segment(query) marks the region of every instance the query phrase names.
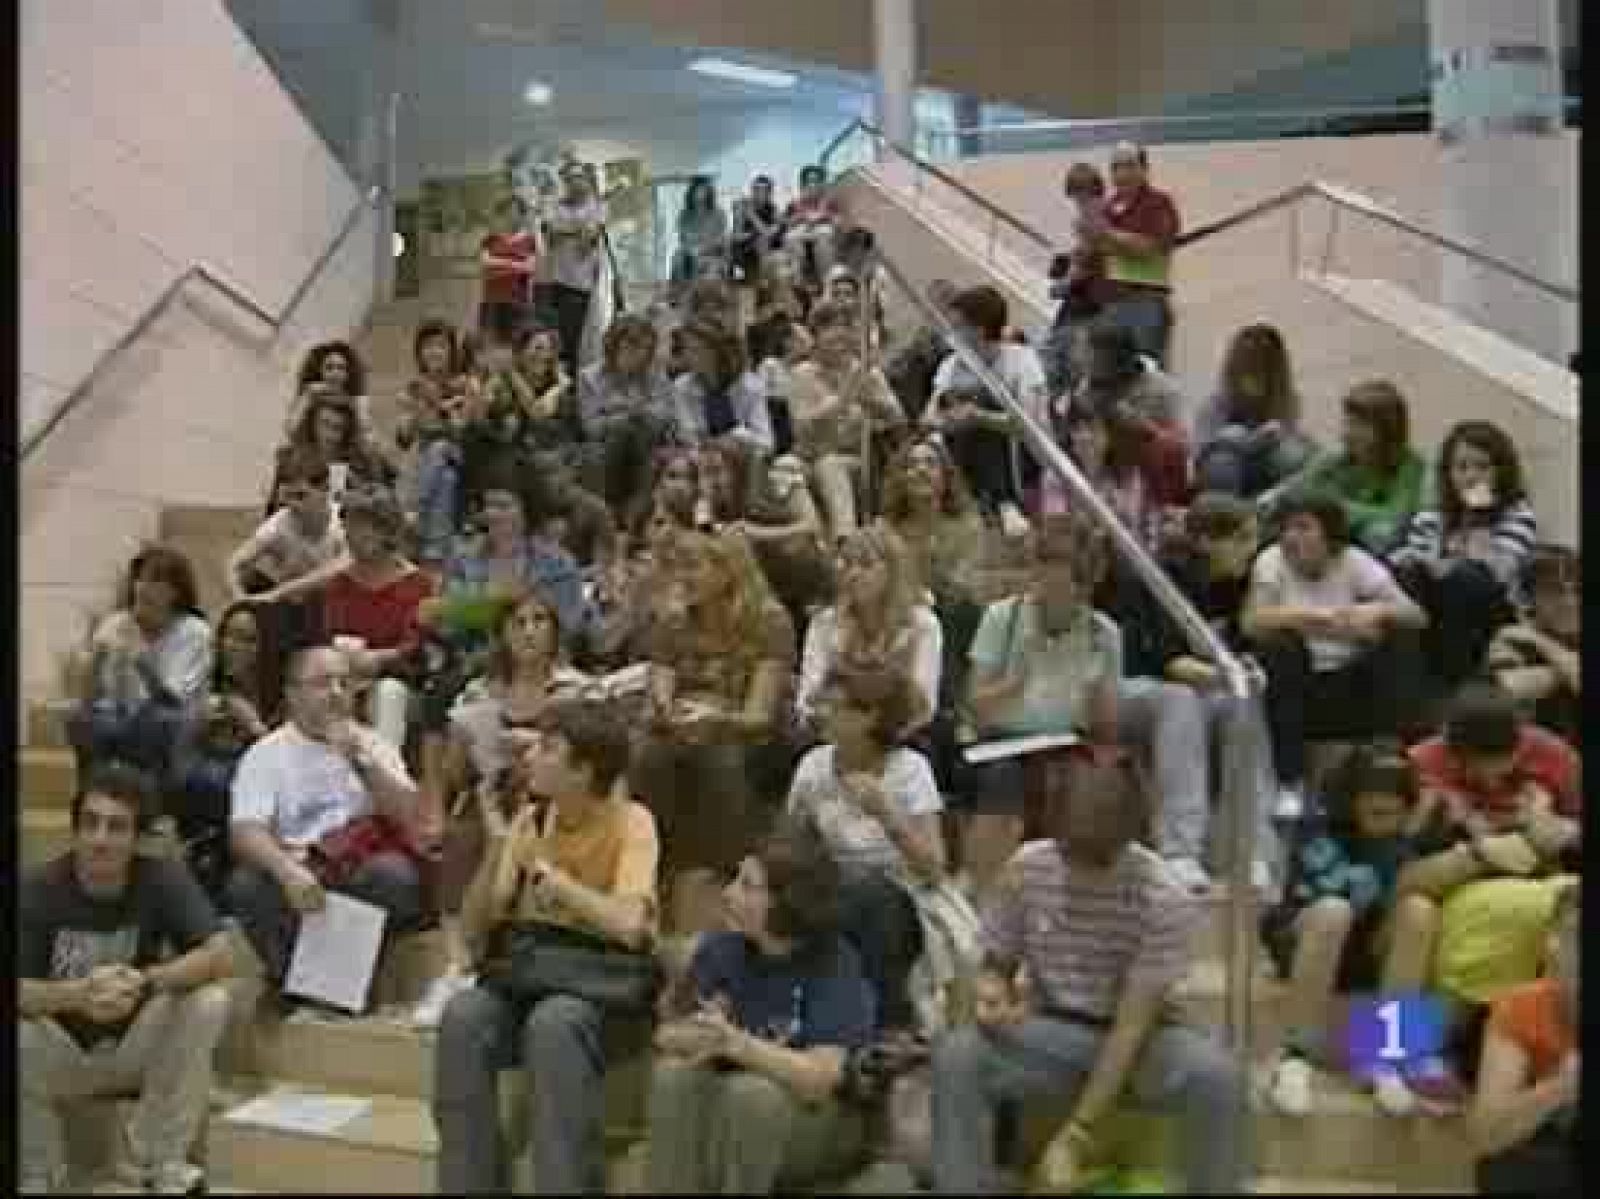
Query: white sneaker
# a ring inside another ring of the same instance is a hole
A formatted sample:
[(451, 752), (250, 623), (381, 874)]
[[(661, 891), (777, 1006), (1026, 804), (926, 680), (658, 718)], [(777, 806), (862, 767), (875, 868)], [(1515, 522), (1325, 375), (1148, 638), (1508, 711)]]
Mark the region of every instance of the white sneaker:
[(188, 1195), (205, 1193), (205, 1174), (201, 1168), (187, 1162), (177, 1162), (157, 1167), (152, 1172), (148, 1186), (150, 1193), (173, 1195)]
[(1394, 1118), (1406, 1118), (1416, 1113), (1418, 1100), (1398, 1072), (1391, 1069), (1385, 1069), (1376, 1074), (1372, 1082), (1374, 1099), (1378, 1107), (1386, 1114)]
[(1280, 788), (1274, 811), (1274, 818), (1283, 821), (1300, 819), (1305, 809), (1304, 795), (1299, 787), (1286, 787)]
[(1168, 859), (1167, 866), (1176, 880), (1190, 892), (1203, 892), (1209, 889), (1212, 881), (1197, 859), (1190, 857)]
[(438, 1026), (445, 1008), (455, 996), (471, 988), (476, 982), (476, 976), (449, 972), (435, 979), (429, 986), (423, 997), (413, 1009), (411, 1019), (414, 1026), (420, 1028), (433, 1028)]
[(1250, 876), (1250, 886), (1261, 898), (1270, 898), (1274, 890), (1274, 883), (1272, 867), (1265, 859), (1256, 859), (1251, 863)]
[(1280, 1058), (1272, 1072), (1267, 1092), (1268, 1098), (1275, 1110), (1288, 1117), (1303, 1118), (1310, 1114), (1313, 1100), (1312, 1091), (1313, 1071), (1309, 1063), (1298, 1055), (1286, 1054)]
[(1000, 505), (998, 513), (1002, 532), (1009, 539), (1020, 539), (1029, 535), (1030, 523), (1014, 503), (1006, 502)]

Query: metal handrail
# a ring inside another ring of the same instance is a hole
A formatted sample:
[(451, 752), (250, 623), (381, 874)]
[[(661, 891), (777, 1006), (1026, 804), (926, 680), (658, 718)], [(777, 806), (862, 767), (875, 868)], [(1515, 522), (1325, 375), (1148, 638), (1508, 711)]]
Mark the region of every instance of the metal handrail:
[(270, 330), (269, 341), (285, 327), (369, 207), (376, 207), (388, 193), (383, 187), (374, 185), (351, 207), (336, 234), (289, 297), (278, 314), (274, 314), (206, 264), (197, 262), (182, 272), (147, 306), (136, 321), (98, 357), (86, 376), (69, 392), (39, 427), (23, 439), (18, 457), (25, 463), (86, 398), (112, 362), (137, 341), (159, 319), (192, 281), (207, 283)]
[(856, 118), (828, 143), (819, 157), (819, 162), (826, 167), (828, 160), (849, 137), (859, 130), (868, 134), (921, 171), (926, 172), (982, 209), (994, 219), (1011, 227), (1046, 250), (1054, 250), (1055, 244), (1049, 236), (1003, 208), (954, 176), (920, 156), (913, 150), (890, 139), (877, 127), (862, 119)]
[[(1179, 249), (1251, 221), (1260, 216), (1313, 197), (1406, 233), (1486, 267), (1493, 269), (1560, 300), (1576, 303), (1580, 294), (1576, 287), (1548, 280), (1487, 251), (1448, 236), (1399, 213), (1354, 190), (1325, 181), (1311, 180), (1267, 197), (1226, 216), (1182, 233), (1175, 242)], [(857, 118), (830, 142), (823, 155), (824, 163), (857, 129), (868, 132), (899, 156), (948, 185), (998, 219), (1018, 229), (1048, 250), (1055, 247), (1049, 238), (905, 146), (893, 142), (868, 123)]]

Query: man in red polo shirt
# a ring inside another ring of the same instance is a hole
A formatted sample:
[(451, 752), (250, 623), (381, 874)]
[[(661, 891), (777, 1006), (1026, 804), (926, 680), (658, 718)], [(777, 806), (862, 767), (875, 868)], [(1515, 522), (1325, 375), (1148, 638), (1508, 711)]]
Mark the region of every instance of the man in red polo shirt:
[(1513, 831), (1523, 826), (1533, 812), (1544, 811), (1569, 820), (1577, 818), (1582, 804), (1578, 791), (1580, 760), (1576, 752), (1556, 735), (1521, 720), (1514, 698), (1496, 682), (1474, 682), (1462, 687), (1452, 700), (1443, 733), (1417, 745), (1410, 751), (1423, 792), (1437, 797), (1451, 814), (1471, 832), (1480, 836)]
[(1088, 209), (1080, 223), (1080, 239), (1103, 257), (1105, 268), (1101, 322), (1128, 328), (1135, 335), (1140, 351), (1164, 366), (1172, 320), (1169, 302), (1171, 258), (1180, 230), (1180, 217), (1171, 196), (1149, 185), (1147, 151), (1132, 143), (1120, 143), (1113, 149), (1110, 160), (1111, 193), (1098, 213)]
[(508, 339), (516, 333), (523, 323), (528, 305), (537, 247), (535, 235), (524, 227), (524, 206), (520, 199), (514, 196), (502, 199), (495, 207), (494, 230), (483, 238), (480, 254), (482, 277), (479, 327)]

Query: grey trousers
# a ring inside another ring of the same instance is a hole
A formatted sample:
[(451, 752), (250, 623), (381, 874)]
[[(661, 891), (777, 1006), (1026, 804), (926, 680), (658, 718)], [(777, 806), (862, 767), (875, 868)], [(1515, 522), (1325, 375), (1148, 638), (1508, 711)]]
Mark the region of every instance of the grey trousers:
[[(1084, 1023), (1036, 1017), (996, 1034), (968, 1025), (946, 1035), (934, 1050), (932, 1109), (934, 1186), (942, 1194), (1000, 1193), (1004, 1185), (995, 1164), (995, 1115), (998, 1104), (1045, 1098), (1072, 1100), (1087, 1078), (1107, 1031)], [(1167, 1024), (1152, 1032), (1133, 1068), (1129, 1088), (1136, 1103), (1160, 1110), (1175, 1110), (1182, 1122), (1182, 1172), (1187, 1194), (1241, 1194), (1249, 1173), (1242, 1108), (1244, 1072), (1221, 1045), (1196, 1029)]]
[[(248, 940), (262, 960), (268, 980), (278, 986), (286, 976), (300, 920), (277, 881), (255, 865), (239, 865), (230, 873), (226, 885), (226, 907), (235, 917)], [(370, 857), (339, 891), (382, 908), (388, 913), (385, 936), (414, 927), (421, 917), (423, 904), (421, 882), (415, 863), (402, 855), (385, 853)]]
[(86, 1051), (52, 1018), (20, 1021), (18, 1076), (21, 1108), (21, 1189), (25, 1192), (47, 1192), (60, 1183), (65, 1161), (65, 1119), (75, 1102), (136, 1091), (139, 1099), (127, 1134), (134, 1165), (148, 1169), (184, 1163), (208, 1109), (215, 1052), (227, 1025), (231, 994), (223, 983), (212, 983), (182, 995), (159, 994), (147, 1000), (122, 1039)]
[(528, 1071), (533, 1177), (537, 1193), (604, 1193), (605, 1056), (602, 1040), (602, 1013), (592, 1004), (572, 996), (552, 996), (532, 1006), (514, 1001), (482, 986), (455, 995), (444, 1010), (436, 1039), (433, 1115), (439, 1138), (438, 1189), (440, 1194), (504, 1194), (510, 1192), (511, 1172), (500, 1122), (498, 1073), (520, 1065)]
[(865, 1146), (865, 1124), (861, 1113), (832, 1099), (816, 1105), (804, 1103), (778, 1082), (748, 1071), (714, 1069), (660, 1057), (653, 1066), (649, 1113), (648, 1190), (662, 1194), (770, 1194), (780, 1182), (789, 1188), (838, 1179), (861, 1163)]

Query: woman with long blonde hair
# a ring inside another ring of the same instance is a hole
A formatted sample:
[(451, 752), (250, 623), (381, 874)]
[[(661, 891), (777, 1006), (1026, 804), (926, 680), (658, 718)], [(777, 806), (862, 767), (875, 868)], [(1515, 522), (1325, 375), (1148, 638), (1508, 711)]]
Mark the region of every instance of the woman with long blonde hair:
[(825, 680), (837, 670), (893, 671), (910, 676), (917, 696), (907, 733), (926, 724), (936, 712), (944, 637), (898, 535), (886, 526), (860, 528), (839, 541), (836, 558), (837, 596), (835, 604), (816, 614), (807, 628), (796, 704), (802, 723), (812, 724), (816, 700)]
[(771, 741), (795, 656), (793, 624), (773, 594), (743, 538), (679, 528), (665, 532), (653, 556), (650, 592), (654, 599), (649, 638), (649, 728), (637, 752), (631, 779), (656, 817), (660, 833), (663, 881), (680, 880), (672, 901), (676, 927), (707, 926), (717, 908), (715, 876), (733, 869), (757, 834), (746, 767), (747, 749)]

